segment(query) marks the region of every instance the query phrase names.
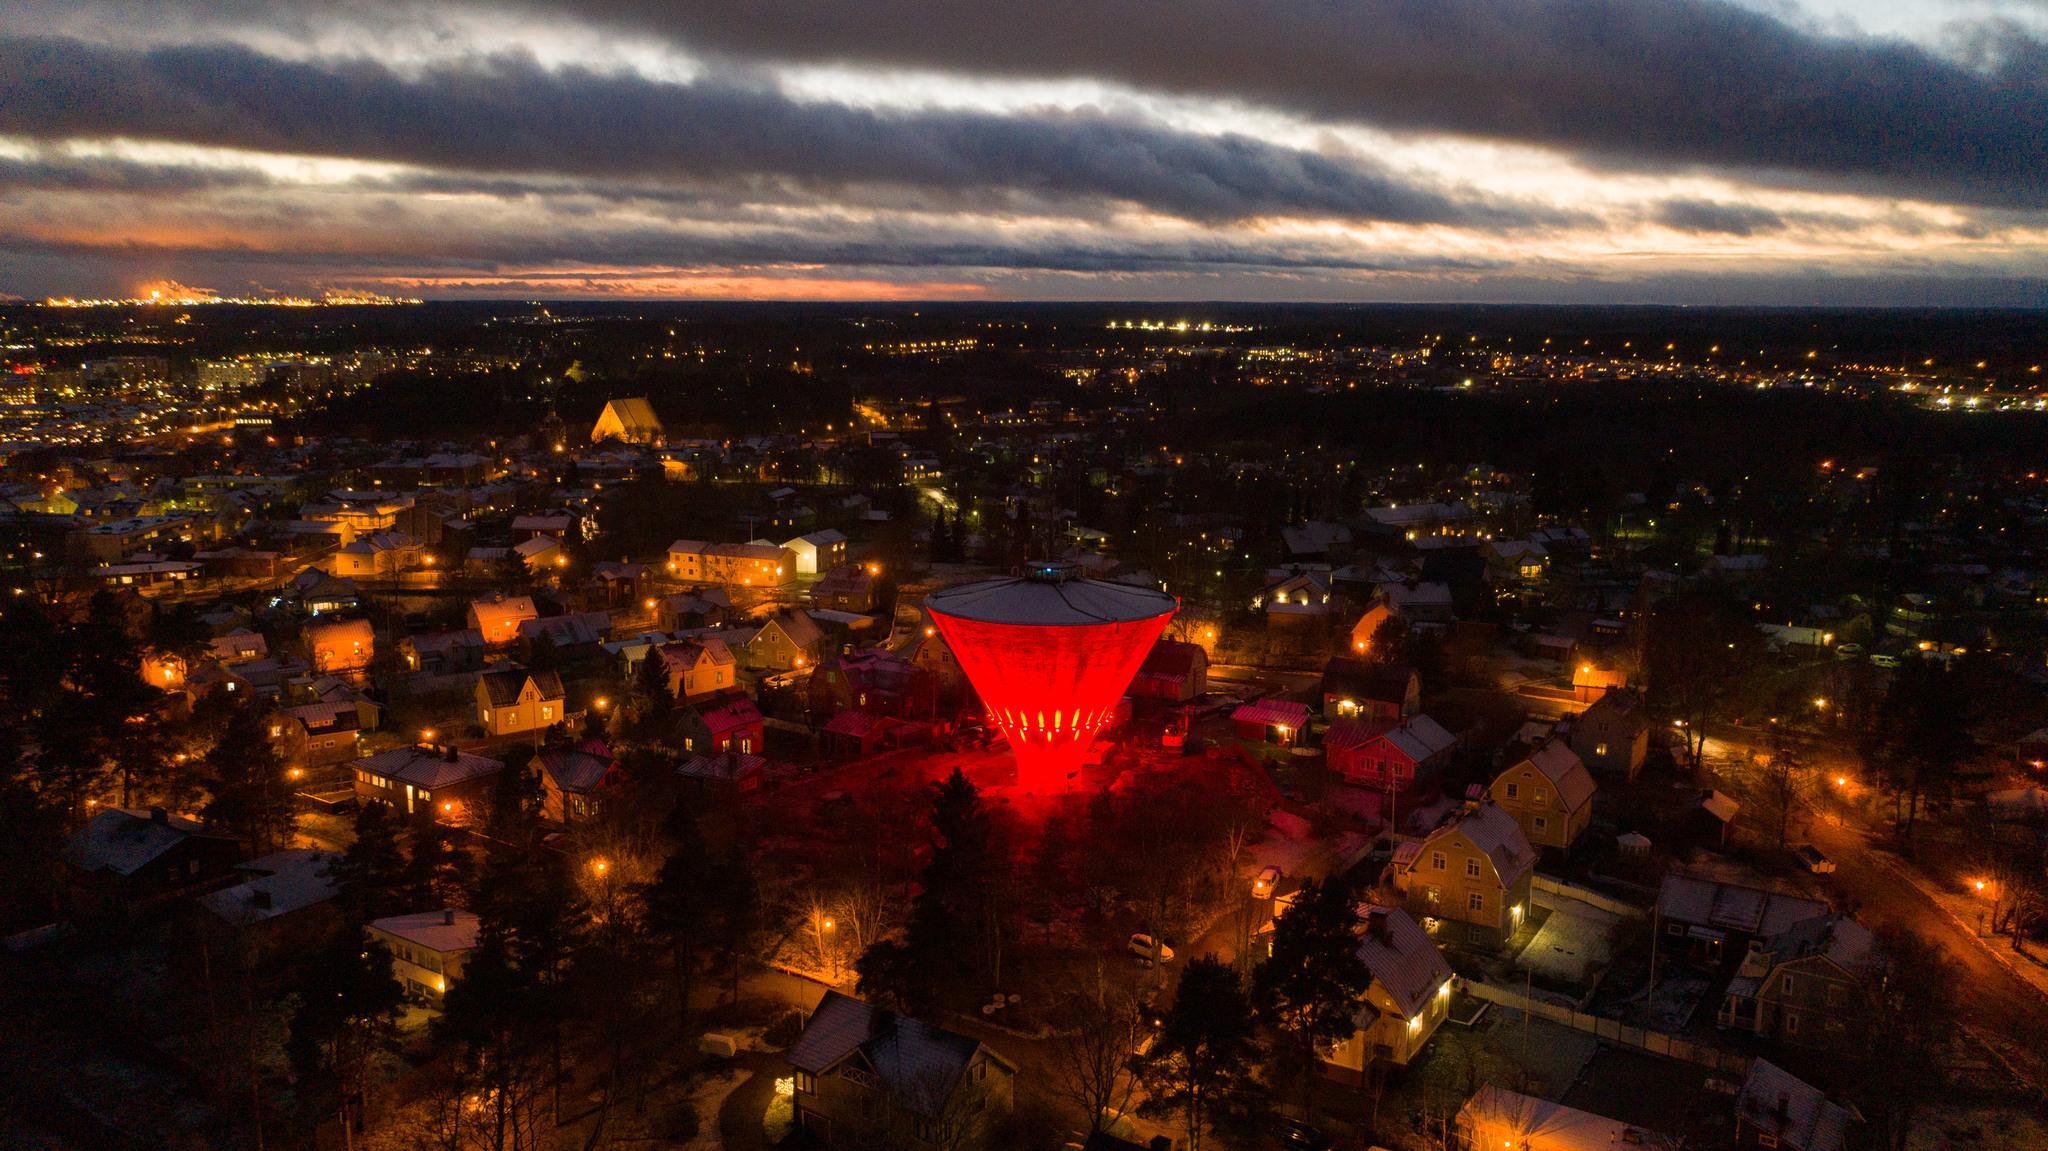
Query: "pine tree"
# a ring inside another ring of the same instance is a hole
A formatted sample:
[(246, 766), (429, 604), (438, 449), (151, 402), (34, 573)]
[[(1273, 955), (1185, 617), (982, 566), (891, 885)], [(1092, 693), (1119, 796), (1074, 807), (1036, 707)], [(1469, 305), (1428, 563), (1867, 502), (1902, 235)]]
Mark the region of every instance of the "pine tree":
[(1358, 917), (1349, 891), (1337, 881), (1308, 882), (1275, 924), (1271, 954), (1254, 972), (1253, 994), (1261, 1019), (1286, 1042), (1295, 1071), (1304, 1077), (1304, 1102), (1312, 1114), (1317, 1046), (1350, 1038), (1358, 1003), (1371, 984), (1371, 974), (1359, 956)]
[(354, 824), (355, 838), (334, 868), (338, 903), (350, 924), (358, 927), (378, 918), (417, 908), (406, 906), (400, 880), (407, 862), (398, 842), (397, 818), (388, 804), (371, 802), (359, 809)]
[(258, 856), (288, 845), (294, 831), (295, 819), (283, 770), (270, 744), (255, 706), (245, 704), (236, 708), (219, 740), (206, 757), (210, 799), (203, 813), (206, 822), (248, 843)]
[(669, 944), (674, 962), (679, 1025), (687, 1030), (692, 977), (697, 966), (699, 949), (710, 928), (711, 897), (706, 885), (712, 871), (707, 849), (694, 816), (681, 804), (666, 823), (674, 847), (652, 881), (638, 890), (648, 928)]
[(1189, 1151), (1199, 1151), (1203, 1128), (1247, 1121), (1256, 1106), (1257, 1087), (1252, 1070), (1262, 1054), (1252, 1005), (1233, 967), (1207, 956), (1191, 961), (1182, 973), (1176, 996), (1152, 1050), (1134, 1064), (1148, 1095), (1139, 1112), (1153, 1118), (1176, 1112), (1184, 1117)]
[(444, 824), (433, 822), (422, 826), (414, 838), (411, 854), (397, 882), (404, 907), (414, 910), (467, 905), (474, 882), (474, 862), (468, 849), (458, 841), (455, 832)]
[(368, 1107), (368, 1093), (378, 1077), (373, 1073), (377, 1055), (392, 1048), (396, 1017), (402, 1005), (402, 992), (392, 976), (392, 954), (379, 940), (353, 928), (313, 954), (290, 1025), (287, 1050), (299, 1078), (297, 1093), (309, 1118), (334, 1114), (351, 1130), (360, 1130)]

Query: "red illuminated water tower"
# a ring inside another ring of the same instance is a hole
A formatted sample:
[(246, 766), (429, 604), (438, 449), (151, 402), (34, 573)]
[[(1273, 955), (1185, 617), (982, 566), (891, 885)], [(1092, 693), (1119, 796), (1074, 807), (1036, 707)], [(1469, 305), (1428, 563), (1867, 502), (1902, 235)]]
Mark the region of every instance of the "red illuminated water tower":
[(1080, 768), (1088, 746), (1113, 715), (1118, 702), (1178, 606), (1177, 598), (1155, 589), (1083, 578), (1075, 564), (1041, 563), (1028, 567), (1024, 576), (991, 580), (942, 590), (927, 597), (925, 606), (998, 728), (1008, 738), (1018, 764), (1020, 786), (1032, 791), (1060, 790)]

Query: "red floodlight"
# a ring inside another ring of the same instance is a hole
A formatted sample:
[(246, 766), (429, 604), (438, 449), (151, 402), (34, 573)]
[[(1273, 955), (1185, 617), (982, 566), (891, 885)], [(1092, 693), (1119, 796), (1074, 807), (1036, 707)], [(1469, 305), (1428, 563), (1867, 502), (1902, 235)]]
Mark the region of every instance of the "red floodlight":
[(989, 712), (991, 721), (1008, 738), (1018, 763), (1020, 785), (1035, 792), (1061, 789), (1082, 764), (1088, 746), (1113, 715), (1117, 704), (1178, 606), (1177, 598), (1150, 588), (1083, 579), (1072, 565), (1040, 564), (1021, 577), (992, 580), (939, 591), (926, 599), (927, 610)]

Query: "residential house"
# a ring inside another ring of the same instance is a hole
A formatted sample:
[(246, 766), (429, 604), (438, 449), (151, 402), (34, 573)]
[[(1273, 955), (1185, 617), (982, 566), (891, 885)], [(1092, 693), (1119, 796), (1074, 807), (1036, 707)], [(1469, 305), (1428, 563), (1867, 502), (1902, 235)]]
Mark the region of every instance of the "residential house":
[(1162, 639), (1156, 642), (1141, 665), (1127, 692), (1134, 698), (1156, 700), (1168, 703), (1187, 703), (1207, 692), (1208, 652), (1199, 644)]
[(1551, 739), (1502, 771), (1489, 786), (1488, 797), (1515, 820), (1532, 846), (1566, 853), (1591, 821), (1596, 784), (1583, 763), (1565, 742)]
[(1852, 917), (1826, 913), (1803, 920), (1773, 937), (1753, 939), (1734, 978), (1729, 983), (1717, 1016), (1718, 1026), (1776, 1038), (1787, 1045), (1846, 1051), (1869, 1041), (1859, 1022), (1866, 1014), (1868, 994), (1880, 960), (1874, 936)]
[(813, 603), (820, 608), (854, 612), (869, 612), (875, 609), (878, 578), (861, 565), (851, 564), (830, 568), (808, 591)]
[(1333, 600), (1329, 573), (1325, 571), (1282, 572), (1270, 578), (1258, 601), (1264, 611), (1269, 629), (1291, 632), (1309, 632), (1322, 630), (1333, 609)]
[(511, 645), (520, 638), (520, 624), (539, 616), (532, 597), (494, 594), (470, 601), (467, 620), (469, 628), (481, 634), (486, 644), (495, 647)]
[(600, 813), (605, 791), (620, 782), (617, 761), (604, 741), (592, 739), (568, 748), (548, 748), (535, 756), (543, 791), (542, 815), (548, 819), (568, 826)]
[(475, 691), (477, 718), (486, 735), (494, 738), (538, 733), (566, 720), (566, 692), (558, 673), (550, 669), (538, 670), (509, 669), (486, 672), (479, 677)]
[(169, 814), (162, 808), (139, 809), (107, 808), (96, 811), (82, 828), (68, 837), (62, 850), (72, 907), (80, 914), (124, 914), (140, 912), (192, 892), (204, 891), (231, 880), (244, 851), (240, 841), (211, 831), (196, 820)]
[(593, 443), (615, 440), (627, 443), (659, 447), (665, 435), (662, 424), (647, 398), (609, 399), (593, 426), (591, 437)]
[(525, 566), (526, 570), (537, 575), (552, 572), (567, 565), (570, 559), (560, 540), (549, 536), (536, 536), (514, 545), (510, 550)]
[[(824, 659), (809, 678), (809, 710), (813, 723), (821, 722), (849, 709), (859, 709), (875, 715), (903, 718), (930, 719), (936, 704), (934, 676), (927, 666), (881, 648), (869, 648)], [(927, 637), (923, 642), (929, 647), (935, 637)]]
[(1396, 848), (1391, 866), (1395, 887), (1404, 893), (1410, 913), (1421, 916), (1438, 937), (1492, 950), (1503, 946), (1525, 920), (1537, 855), (1513, 817), (1494, 804), (1481, 802), (1420, 840), (1403, 843)]
[(949, 1151), (982, 1151), (1013, 1110), (1017, 1067), (973, 1038), (828, 990), (785, 1056), (794, 1073), (794, 1109), (797, 1126), (825, 1147), (945, 1148)]
[(1633, 781), (1637, 778), (1647, 756), (1650, 726), (1640, 693), (1630, 690), (1612, 690), (1605, 693), (1570, 722), (1569, 740), (1572, 749), (1594, 772)]
[(780, 672), (816, 666), (824, 645), (824, 633), (806, 612), (792, 611), (767, 617), (740, 650), (746, 667), (757, 671)]
[(737, 661), (724, 641), (716, 638), (704, 637), (699, 639), (681, 640), (662, 644), (649, 650), (649, 657), (661, 659), (667, 670), (670, 690), (680, 699), (691, 700), (717, 695), (735, 689)]
[(873, 754), (880, 749), (895, 730), (906, 725), (906, 720), (860, 708), (852, 708), (835, 713), (819, 730), (821, 748), (827, 756), (846, 758), (862, 758)]
[(1419, 673), (1412, 667), (1376, 663), (1340, 656), (1328, 661), (1323, 672), (1321, 687), (1323, 717), (1328, 720), (1343, 718), (1396, 722), (1420, 712), (1421, 682)]
[(288, 848), (236, 866), (239, 882), (207, 892), (194, 900), (195, 920), (213, 963), (229, 957), (242, 971), (254, 971), (278, 963), (288, 963), (314, 953), (341, 930), (344, 922), (334, 901), (339, 885), (333, 873), (340, 857), (337, 853), (305, 848)]
[(1418, 1056), (1447, 1016), (1451, 997), (1452, 971), (1429, 935), (1402, 909), (1368, 905), (1360, 908), (1361, 924), (1357, 954), (1372, 977), (1353, 1017), (1354, 1034), (1319, 1052), (1325, 1072), (1356, 1082), (1377, 1062), (1406, 1067)]
[(216, 636), (207, 641), (208, 654), (225, 664), (263, 658), (269, 654), (268, 642), (264, 634), (245, 628), (237, 628), (222, 635)]
[(666, 570), (669, 578), (682, 582), (772, 588), (788, 582), (795, 575), (795, 561), (789, 550), (778, 545), (714, 543), (697, 540), (677, 540), (668, 547)]
[(426, 559), (425, 549), (417, 539), (401, 531), (380, 531), (361, 536), (336, 551), (331, 561), (334, 575), (353, 579), (393, 579), (403, 572), (422, 566)]
[(732, 615), (733, 607), (730, 597), (723, 589), (712, 588), (690, 593), (679, 593), (660, 598), (655, 604), (657, 626), (666, 631), (676, 631), (724, 625)]
[(364, 618), (322, 623), (310, 623), (303, 631), (303, 641), (311, 667), (317, 674), (362, 674), (368, 671), (375, 654), (375, 636), (371, 623)]
[(835, 570), (846, 562), (848, 542), (844, 534), (833, 528), (793, 537), (780, 545), (792, 554), (797, 574), (819, 574)]
[(1454, 1145), (1472, 1151), (1490, 1151), (1497, 1147), (1515, 1151), (1612, 1151), (1621, 1147), (1642, 1148), (1646, 1151), (1680, 1151), (1686, 1145), (1683, 1139), (1486, 1083), (1463, 1104), (1454, 1121)]
[(1666, 959), (1684, 957), (1717, 967), (1726, 956), (1745, 954), (1753, 940), (1777, 938), (1798, 923), (1829, 914), (1827, 903), (1802, 896), (1674, 872), (1663, 877), (1654, 911), (1660, 946)]
[(1301, 703), (1277, 699), (1266, 699), (1240, 706), (1232, 712), (1231, 721), (1235, 737), (1240, 740), (1289, 747), (1301, 742), (1305, 737), (1310, 715), (1309, 709)]
[(1550, 554), (1544, 543), (1531, 539), (1514, 540), (1490, 540), (1481, 546), (1480, 553), (1485, 558), (1489, 578), (1497, 589), (1539, 584), (1549, 570)]
[(765, 745), (763, 716), (751, 699), (740, 697), (709, 705), (686, 708), (678, 723), (677, 741), (686, 753), (717, 754), (732, 752), (758, 755)]
[[(344, 763), (358, 756), (360, 734), (376, 725), (373, 717), (366, 725), (364, 707), (355, 700), (344, 699), (333, 702), (319, 702), (282, 708), (270, 718), (269, 733), (281, 761), (294, 770)], [(375, 704), (370, 704), (370, 716), (375, 716)]]
[(455, 746), (424, 743), (390, 750), (351, 762), (358, 803), (380, 802), (390, 804), (417, 821), (461, 823), (480, 818), (487, 807), (489, 793), (494, 778), (504, 767), (502, 761), (458, 750)]
[(308, 568), (286, 583), (281, 598), (293, 603), (309, 615), (319, 616), (354, 610), (361, 606), (361, 595), (354, 582), (344, 577), (334, 576), (318, 568)]
[(1457, 738), (1428, 715), (1416, 715), (1394, 725), (1382, 720), (1342, 719), (1331, 722), (1323, 740), (1329, 768), (1350, 784), (1413, 799), (1433, 792), (1439, 784), (1441, 772), (1459, 746)]
[(430, 675), (456, 674), (478, 670), (484, 667), (486, 644), (482, 633), (473, 628), (440, 631), (409, 636), (399, 642), (399, 651), (408, 670)]
[(763, 756), (732, 751), (718, 753), (693, 755), (680, 764), (677, 772), (685, 785), (694, 789), (697, 794), (729, 798), (753, 793), (761, 788), (768, 760)]
[(451, 984), (460, 979), (465, 962), (477, 947), (481, 924), (479, 917), (463, 909), (448, 908), (375, 919), (366, 926), (370, 936), (384, 945), (393, 956), (393, 976), (408, 994), (438, 1004)]
[(1736, 1098), (1736, 1148), (1776, 1151), (1844, 1151), (1850, 1145), (1851, 1131), (1863, 1119), (1854, 1108), (1832, 1102), (1820, 1091), (1767, 1060), (1754, 1060)]
[(538, 538), (547, 537), (559, 542), (572, 538), (577, 531), (577, 516), (571, 512), (557, 511), (545, 513), (519, 515), (512, 520), (510, 528), (512, 538), (515, 543), (521, 543)]
[(520, 644), (528, 662), (555, 665), (574, 665), (597, 659), (603, 655), (601, 646), (611, 625), (610, 613), (599, 611), (541, 617), (523, 621), (519, 626)]

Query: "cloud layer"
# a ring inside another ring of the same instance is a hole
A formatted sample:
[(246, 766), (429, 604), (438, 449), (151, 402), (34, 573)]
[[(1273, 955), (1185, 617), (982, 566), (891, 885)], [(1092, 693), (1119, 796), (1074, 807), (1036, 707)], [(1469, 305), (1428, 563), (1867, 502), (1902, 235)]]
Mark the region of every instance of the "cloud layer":
[(2021, 22), (1980, 20), (1926, 43), (1829, 33), (1716, 0), (1184, 0), (1180, 4), (910, 3), (688, 5), (616, 0), (315, 5), (164, 2), (143, 22), (124, 6), (25, 0), (0, 15), (0, 291), (104, 291), (148, 274), (211, 282), (238, 275), (291, 286), (406, 284), (442, 291), (695, 291), (694, 285), (817, 296), (820, 284), (952, 294), (1182, 294), (1359, 298), (1508, 298), (1633, 299), (1739, 295), (1745, 281), (1774, 302), (1804, 282), (1815, 299), (2039, 300), (2048, 246), (2048, 51)]

